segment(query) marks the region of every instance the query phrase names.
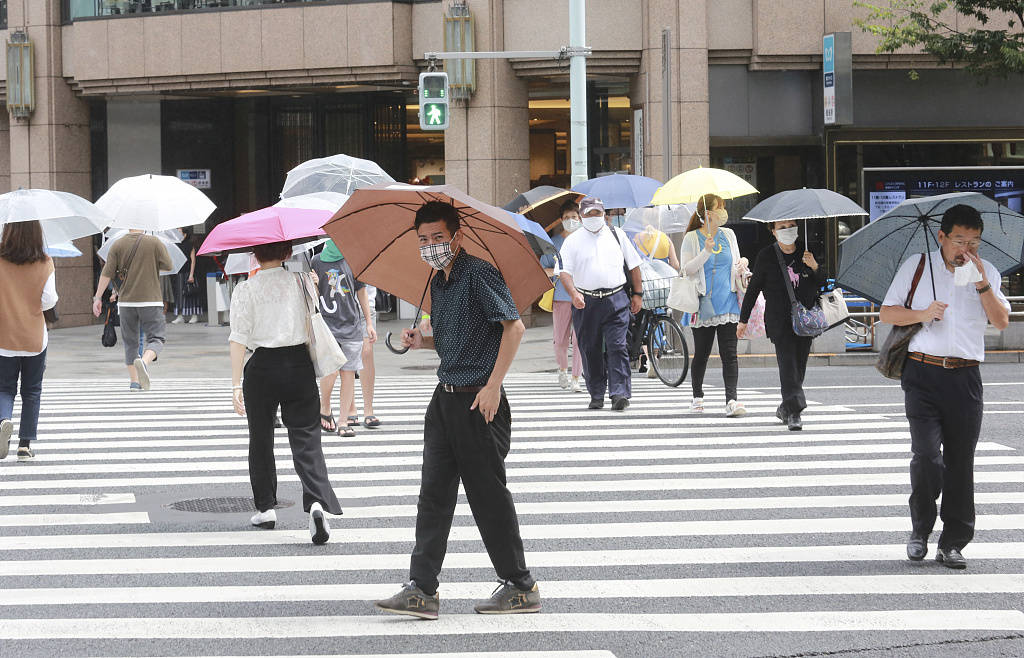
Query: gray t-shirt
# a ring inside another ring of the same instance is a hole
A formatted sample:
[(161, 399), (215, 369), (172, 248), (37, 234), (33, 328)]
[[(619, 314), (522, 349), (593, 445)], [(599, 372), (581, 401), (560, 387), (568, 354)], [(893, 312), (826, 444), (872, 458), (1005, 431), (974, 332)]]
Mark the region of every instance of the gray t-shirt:
[(352, 272), (345, 259), (325, 264), (318, 255), (311, 260), (311, 268), (319, 278), (320, 311), (330, 329), (338, 341), (360, 341), (364, 339), (365, 319), (358, 301), (357, 292), (364, 287), (363, 283), (355, 280)]

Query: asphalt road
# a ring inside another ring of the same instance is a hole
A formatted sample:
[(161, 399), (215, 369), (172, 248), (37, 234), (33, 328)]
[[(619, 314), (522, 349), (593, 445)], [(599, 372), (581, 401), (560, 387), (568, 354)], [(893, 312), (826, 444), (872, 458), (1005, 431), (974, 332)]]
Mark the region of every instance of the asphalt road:
[[(557, 390), (548, 374), (515, 373), (508, 384), (515, 429), (508, 467), (530, 565), (540, 583), (545, 610), (536, 616), (492, 617), (473, 614), (472, 605), (497, 585), (467, 507), (460, 503), (443, 576), (441, 620), (428, 622), (377, 614), (369, 602), (392, 594), (406, 575), (413, 534), (422, 416), (434, 379), (428, 374), (382, 375), (375, 407), (385, 425), (351, 439), (325, 438), (330, 475), (345, 509), (325, 547), (312, 546), (300, 504), (282, 508), (274, 531), (252, 529), (247, 514), (180, 511), (169, 506), (179, 501), (248, 496), (245, 423), (230, 413), (227, 380), (165, 373), (148, 393), (128, 393), (123, 378), (80, 375), (46, 379), (37, 461), (0, 463), (0, 656), (245, 655), (471, 655), (588, 657), (763, 656), (1024, 656), (1024, 375), (1020, 364), (984, 366), (987, 410), (977, 461), (978, 529), (966, 572), (951, 572), (930, 559), (917, 564), (905, 560), (908, 436), (899, 387), (864, 366), (809, 369), (804, 432), (790, 433), (774, 419), (778, 376), (772, 369), (743, 368), (739, 386), (751, 413), (744, 419), (724, 419), (720, 373), (711, 370), (705, 417), (686, 415), (687, 391), (636, 378), (634, 405), (625, 413), (585, 411), (586, 396)], [(278, 438), (280, 499), (302, 500), (283, 435)]]

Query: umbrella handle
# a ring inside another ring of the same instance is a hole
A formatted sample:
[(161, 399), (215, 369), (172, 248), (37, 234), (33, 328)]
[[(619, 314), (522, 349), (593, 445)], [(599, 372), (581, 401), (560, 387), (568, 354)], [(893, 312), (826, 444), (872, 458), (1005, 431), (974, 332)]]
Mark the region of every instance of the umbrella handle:
[(393, 353), (399, 355), (405, 354), (409, 351), (410, 347), (404, 347), (400, 349), (393, 346), (391, 342), (393, 332), (388, 331), (386, 335), (385, 342), (386, 347)]

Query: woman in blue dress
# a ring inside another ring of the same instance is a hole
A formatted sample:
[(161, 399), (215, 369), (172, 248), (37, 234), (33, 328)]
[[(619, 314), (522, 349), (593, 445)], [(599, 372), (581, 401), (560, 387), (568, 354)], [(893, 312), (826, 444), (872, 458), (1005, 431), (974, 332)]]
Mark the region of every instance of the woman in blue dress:
[(682, 242), (681, 260), (686, 275), (696, 280), (699, 297), (699, 308), (690, 321), (694, 345), (691, 378), (693, 397), (690, 408), (691, 413), (704, 413), (703, 379), (716, 336), (722, 363), (726, 402), (725, 414), (729, 417), (744, 416), (747, 410), (737, 399), (738, 369), (736, 326), (739, 320), (740, 308), (738, 293), (738, 278), (744, 268), (734, 231), (723, 227), (728, 218), (722, 198), (707, 193), (700, 198)]

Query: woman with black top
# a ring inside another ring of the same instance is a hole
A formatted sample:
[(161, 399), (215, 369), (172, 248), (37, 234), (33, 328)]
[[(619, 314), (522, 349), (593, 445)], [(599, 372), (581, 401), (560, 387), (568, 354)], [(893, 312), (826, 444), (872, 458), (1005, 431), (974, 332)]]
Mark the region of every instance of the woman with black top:
[[(766, 334), (774, 344), (780, 375), (782, 402), (776, 412), (777, 417), (788, 425), (789, 430), (802, 430), (801, 412), (807, 407), (802, 387), (812, 338), (796, 335), (792, 329), (791, 302), (786, 286), (792, 286), (797, 300), (809, 308), (816, 303), (822, 279), (820, 268), (812, 253), (797, 245), (799, 231), (795, 220), (773, 222), (771, 230), (777, 242), (759, 251), (744, 299), (736, 332), (738, 338), (743, 338), (747, 323), (759, 294), (763, 292), (765, 300), (764, 318)], [(778, 263), (781, 254), (783, 267)]]

